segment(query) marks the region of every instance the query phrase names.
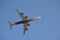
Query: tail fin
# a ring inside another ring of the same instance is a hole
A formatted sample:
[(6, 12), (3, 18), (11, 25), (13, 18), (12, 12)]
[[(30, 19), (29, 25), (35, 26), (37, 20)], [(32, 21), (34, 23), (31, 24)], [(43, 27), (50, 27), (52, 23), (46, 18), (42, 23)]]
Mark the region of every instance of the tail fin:
[(10, 21), (8, 21), (9, 25), (10, 25), (10, 29), (12, 29), (12, 25)]

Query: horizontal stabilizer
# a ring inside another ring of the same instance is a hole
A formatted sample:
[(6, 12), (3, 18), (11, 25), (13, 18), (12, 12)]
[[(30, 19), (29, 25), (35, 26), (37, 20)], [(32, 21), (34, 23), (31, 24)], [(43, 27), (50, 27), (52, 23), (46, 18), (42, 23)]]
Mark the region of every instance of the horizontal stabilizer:
[(12, 29), (12, 25), (10, 21), (8, 21), (9, 25), (10, 25), (10, 29)]

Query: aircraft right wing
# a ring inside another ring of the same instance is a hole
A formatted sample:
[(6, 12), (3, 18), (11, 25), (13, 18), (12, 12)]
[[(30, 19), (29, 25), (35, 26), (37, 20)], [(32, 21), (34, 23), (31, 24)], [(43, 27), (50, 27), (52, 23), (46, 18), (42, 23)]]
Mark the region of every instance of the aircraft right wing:
[(22, 19), (23, 20), (28, 19), (22, 14), (23, 12), (22, 13), (16, 9), (16, 11), (17, 11), (19, 15)]
[(24, 23), (24, 30), (23, 34), (25, 34), (25, 33), (27, 30), (26, 31), (28, 24), (29, 23)]

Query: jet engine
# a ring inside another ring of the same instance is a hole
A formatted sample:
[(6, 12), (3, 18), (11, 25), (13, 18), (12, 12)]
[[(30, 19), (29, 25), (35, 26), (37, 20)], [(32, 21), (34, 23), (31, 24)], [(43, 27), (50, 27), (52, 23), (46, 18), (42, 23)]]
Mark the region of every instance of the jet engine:
[(28, 18), (28, 16), (24, 17), (27, 18)]
[(30, 24), (27, 25), (30, 26)]
[(25, 13), (22, 12), (21, 14), (23, 15)]
[(28, 30), (27, 28), (26, 30)]

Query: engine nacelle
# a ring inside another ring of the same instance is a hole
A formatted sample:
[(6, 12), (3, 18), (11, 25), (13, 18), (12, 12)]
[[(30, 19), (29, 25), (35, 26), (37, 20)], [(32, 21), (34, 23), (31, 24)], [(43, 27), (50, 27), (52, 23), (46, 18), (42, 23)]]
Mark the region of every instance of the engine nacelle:
[(24, 17), (27, 18), (28, 18), (28, 16)]
[(26, 30), (28, 30), (27, 28)]
[(21, 14), (23, 15), (25, 13), (22, 12)]
[(30, 26), (30, 24), (27, 25)]

